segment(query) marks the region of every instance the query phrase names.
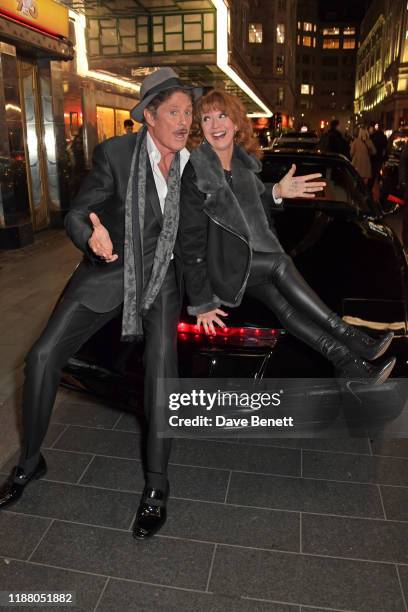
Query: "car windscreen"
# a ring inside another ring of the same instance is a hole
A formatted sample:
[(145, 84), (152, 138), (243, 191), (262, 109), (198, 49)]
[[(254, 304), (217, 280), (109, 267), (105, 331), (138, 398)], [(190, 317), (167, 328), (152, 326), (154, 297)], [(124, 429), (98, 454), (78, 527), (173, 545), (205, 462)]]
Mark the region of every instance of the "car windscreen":
[(309, 159), (298, 156), (292, 158), (275, 155), (266, 155), (262, 161), (262, 169), (261, 178), (264, 183), (276, 183), (288, 172), (292, 163), (296, 163), (296, 176), (319, 173), (326, 182), (326, 186), (323, 191), (316, 193), (315, 200), (325, 202), (335, 202), (347, 204), (363, 212), (372, 213), (367, 193), (362, 182), (349, 163), (326, 158), (318, 159)]

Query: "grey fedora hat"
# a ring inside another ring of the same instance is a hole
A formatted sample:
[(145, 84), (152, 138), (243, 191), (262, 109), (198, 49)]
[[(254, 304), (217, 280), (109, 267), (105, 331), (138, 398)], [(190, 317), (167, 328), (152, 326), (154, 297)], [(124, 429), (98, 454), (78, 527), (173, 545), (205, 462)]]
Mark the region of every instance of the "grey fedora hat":
[(131, 111), (131, 117), (141, 124), (144, 119), (143, 111), (158, 94), (166, 90), (174, 88), (180, 88), (192, 92), (194, 98), (199, 97), (203, 92), (202, 88), (193, 87), (183, 82), (172, 68), (168, 67), (164, 67), (157, 70), (147, 76), (143, 81), (140, 91), (140, 101)]

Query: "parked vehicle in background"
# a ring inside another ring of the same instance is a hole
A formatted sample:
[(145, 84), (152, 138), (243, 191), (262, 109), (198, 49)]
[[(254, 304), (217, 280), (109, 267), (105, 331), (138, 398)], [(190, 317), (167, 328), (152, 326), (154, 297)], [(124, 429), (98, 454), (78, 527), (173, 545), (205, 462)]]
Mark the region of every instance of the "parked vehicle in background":
[(272, 143), (272, 150), (294, 149), (308, 151), (313, 151), (318, 149), (319, 138), (315, 131), (293, 131), (291, 132), (287, 132), (274, 139)]

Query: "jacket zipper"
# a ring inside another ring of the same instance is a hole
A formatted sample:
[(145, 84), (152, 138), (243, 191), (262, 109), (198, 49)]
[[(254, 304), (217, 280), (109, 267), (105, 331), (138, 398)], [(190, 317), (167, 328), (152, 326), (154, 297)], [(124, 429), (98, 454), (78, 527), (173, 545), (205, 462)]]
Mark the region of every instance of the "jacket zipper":
[(249, 263), (248, 263), (245, 275), (244, 280), (238, 293), (234, 298), (235, 303), (236, 302), (245, 288), (250, 272), (251, 265), (252, 261), (252, 251), (248, 243), (243, 236), (239, 234), (227, 226), (218, 221), (213, 217), (206, 211), (204, 210), (208, 217), (215, 223), (227, 231), (228, 231), (240, 239), (245, 243), (248, 248), (249, 252)]

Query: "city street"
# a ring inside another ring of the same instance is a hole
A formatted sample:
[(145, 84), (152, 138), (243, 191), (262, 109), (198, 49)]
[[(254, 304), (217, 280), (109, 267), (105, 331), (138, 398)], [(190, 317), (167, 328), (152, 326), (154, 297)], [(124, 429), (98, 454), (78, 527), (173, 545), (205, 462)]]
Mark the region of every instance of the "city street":
[[(362, 439), (230, 441), (179, 440), (174, 443), (169, 471), (171, 492), (166, 526), (147, 543), (132, 539), (131, 529), (144, 482), (140, 458), (140, 431), (135, 417), (120, 406), (109, 405), (89, 396), (61, 389), (43, 450), (49, 469), (44, 479), (29, 485), (22, 501), (0, 513), (0, 591), (71, 591), (76, 593), (75, 610), (148, 610), (312, 612), (405, 612), (408, 593), (408, 445), (407, 440), (378, 442)], [(23, 356), (45, 322), (49, 311), (80, 255), (61, 231), (53, 230), (39, 234), (35, 244), (13, 253), (0, 253), (2, 305), (1, 368), (1, 476), (5, 479), (17, 457), (19, 406)]]

